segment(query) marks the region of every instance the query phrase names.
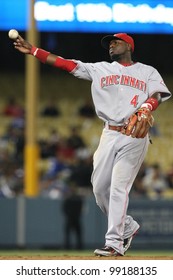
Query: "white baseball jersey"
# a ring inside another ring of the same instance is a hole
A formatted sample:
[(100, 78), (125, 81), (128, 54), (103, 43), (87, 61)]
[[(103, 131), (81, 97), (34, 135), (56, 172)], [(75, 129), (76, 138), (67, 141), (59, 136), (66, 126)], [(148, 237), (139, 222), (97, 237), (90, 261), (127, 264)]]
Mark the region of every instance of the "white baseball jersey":
[(88, 63), (84, 63), (80, 61), (74, 61), (79, 65), (70, 73), (79, 78), (92, 81), (91, 90), (94, 104), (98, 117), (104, 121), (114, 125), (122, 125), (129, 117), (133, 113), (150, 97), (156, 92), (162, 93), (162, 99), (163, 101), (167, 99), (172, 95), (164, 83), (162, 77), (155, 68), (138, 62), (130, 66), (124, 66), (116, 62), (109, 63), (109, 62)]

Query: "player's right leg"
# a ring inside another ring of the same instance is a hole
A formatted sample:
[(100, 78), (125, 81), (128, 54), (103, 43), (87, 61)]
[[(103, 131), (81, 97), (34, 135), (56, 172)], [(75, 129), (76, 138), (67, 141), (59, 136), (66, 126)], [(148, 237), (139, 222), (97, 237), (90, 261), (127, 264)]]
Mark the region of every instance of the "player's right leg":
[(94, 152), (93, 163), (93, 172), (91, 177), (91, 181), (93, 186), (93, 191), (96, 201), (97, 204), (103, 212), (108, 216), (109, 206), (110, 187), (111, 183), (112, 171), (115, 154), (114, 150), (115, 140), (115, 136), (114, 134), (111, 136), (112, 131), (107, 131), (103, 130), (99, 145), (95, 153)]
[[(105, 130), (104, 130), (98, 147), (94, 155), (94, 167), (91, 180), (93, 185), (93, 190), (96, 200), (96, 202), (103, 212), (108, 216), (109, 211), (110, 189), (112, 178), (112, 170), (113, 170), (116, 153), (116, 147), (118, 146), (119, 138), (119, 133), (115, 131)], [(118, 256), (123, 255), (113, 247), (107, 246), (105, 245), (103, 248), (94, 250), (95, 255), (104, 256)], [(123, 244), (123, 239), (121, 241)]]

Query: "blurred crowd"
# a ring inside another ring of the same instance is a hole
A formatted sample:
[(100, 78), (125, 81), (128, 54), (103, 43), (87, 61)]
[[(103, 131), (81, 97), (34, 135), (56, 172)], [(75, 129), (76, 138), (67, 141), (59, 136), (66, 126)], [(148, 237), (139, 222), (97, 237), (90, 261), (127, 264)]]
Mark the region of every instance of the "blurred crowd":
[[(45, 164), (40, 173), (40, 179), (39, 184), (40, 196), (47, 197), (53, 199), (65, 198), (74, 186), (82, 196), (92, 195), (92, 188), (90, 180), (92, 172), (92, 161), (93, 155), (91, 150), (85, 142), (80, 132), (80, 127), (69, 127), (69, 133), (67, 137), (60, 135), (58, 129), (50, 129), (48, 139), (39, 139), (38, 143), (40, 150), (40, 158)], [(24, 193), (24, 165), (25, 129), (25, 112), (22, 106), (18, 104), (14, 98), (9, 99), (3, 111), (4, 116), (11, 117), (11, 124), (6, 128), (6, 132), (0, 136), (0, 197), (12, 198)], [(144, 198), (157, 199), (170, 197), (173, 192), (173, 163), (169, 171), (164, 171), (157, 161), (153, 164), (148, 164), (144, 162), (132, 187), (131, 195), (135, 198), (141, 197)], [(40, 112), (41, 117), (49, 116), (50, 118), (61, 115), (61, 111), (50, 100), (49, 104)], [(89, 119), (95, 118), (95, 113), (94, 109), (88, 100), (84, 105), (79, 108), (78, 114), (84, 118)], [(156, 126), (151, 133), (157, 137), (161, 136), (159, 130)]]

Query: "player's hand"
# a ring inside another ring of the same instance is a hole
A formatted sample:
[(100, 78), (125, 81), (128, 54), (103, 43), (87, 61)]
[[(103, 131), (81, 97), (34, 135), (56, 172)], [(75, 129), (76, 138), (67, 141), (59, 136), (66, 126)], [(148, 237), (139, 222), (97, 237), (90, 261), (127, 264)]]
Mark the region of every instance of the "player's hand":
[(122, 133), (128, 136), (130, 136), (130, 135), (134, 138), (144, 138), (147, 134), (149, 131), (150, 127), (152, 127), (154, 123), (154, 118), (150, 110), (146, 108), (139, 108), (136, 113), (132, 114), (129, 119), (128, 122), (123, 128), (121, 132)]
[(14, 44), (15, 49), (16, 49), (21, 52), (25, 54), (30, 54), (31, 52), (32, 45), (25, 40), (19, 35), (18, 37), (13, 44)]

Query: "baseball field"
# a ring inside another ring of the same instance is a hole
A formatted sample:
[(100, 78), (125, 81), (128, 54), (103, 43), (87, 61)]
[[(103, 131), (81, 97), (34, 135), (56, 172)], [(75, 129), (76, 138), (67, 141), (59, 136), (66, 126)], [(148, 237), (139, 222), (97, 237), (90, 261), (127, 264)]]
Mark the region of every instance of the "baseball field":
[(25, 250), (21, 249), (23, 250), (0, 250), (0, 260), (54, 260), (97, 260), (101, 259), (102, 260), (106, 259), (106, 260), (110, 259), (127, 260), (173, 260), (173, 251), (139, 251), (129, 250), (129, 251), (125, 256), (121, 257), (102, 257), (94, 256), (93, 251), (91, 250), (74, 251), (70, 250), (71, 251), (51, 250)]

